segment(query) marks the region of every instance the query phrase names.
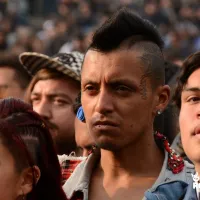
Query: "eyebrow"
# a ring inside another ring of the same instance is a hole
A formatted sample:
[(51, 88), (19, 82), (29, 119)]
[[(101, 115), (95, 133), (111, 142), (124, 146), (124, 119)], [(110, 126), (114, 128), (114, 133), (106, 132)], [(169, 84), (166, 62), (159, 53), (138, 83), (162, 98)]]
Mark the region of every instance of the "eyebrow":
[(94, 81), (88, 78), (89, 79), (84, 79), (86, 80), (82, 81), (82, 83), (87, 84), (98, 84), (98, 82), (96, 81)]
[[(134, 80), (130, 80), (123, 78), (114, 78), (110, 80), (108, 84), (116, 84), (121, 83), (130, 85), (135, 86), (137, 86), (136, 82)], [(88, 78), (89, 79), (87, 79), (81, 82), (85, 84), (83, 85), (89, 84), (93, 85), (97, 85), (99, 83), (96, 81), (94, 81)]]
[(198, 87), (189, 87), (191, 88), (187, 88), (183, 89), (183, 92), (200, 92), (200, 88)]
[(113, 79), (109, 82), (112, 84), (118, 83), (122, 83), (130, 85), (137, 86), (136, 82), (133, 80), (131, 80), (123, 78), (117, 78)]

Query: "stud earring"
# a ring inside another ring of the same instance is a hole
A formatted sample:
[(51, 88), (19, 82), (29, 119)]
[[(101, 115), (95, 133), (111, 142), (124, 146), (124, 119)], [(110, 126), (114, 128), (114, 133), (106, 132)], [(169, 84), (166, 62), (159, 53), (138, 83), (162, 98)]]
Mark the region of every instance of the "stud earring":
[(20, 199), (23, 200), (25, 200), (25, 195), (22, 189), (22, 194)]
[(41, 127), (44, 128), (45, 128), (45, 125), (42, 121)]
[(157, 113), (157, 115), (160, 115), (162, 113), (161, 110), (158, 110)]

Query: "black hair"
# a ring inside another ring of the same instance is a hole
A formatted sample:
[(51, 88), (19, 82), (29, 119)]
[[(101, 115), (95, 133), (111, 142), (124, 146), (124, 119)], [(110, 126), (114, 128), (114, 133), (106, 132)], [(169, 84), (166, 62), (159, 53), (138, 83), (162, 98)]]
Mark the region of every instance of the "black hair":
[(151, 22), (140, 17), (140, 16), (133, 12), (125, 8), (122, 8), (111, 17), (94, 33), (92, 41), (89, 47), (89, 49), (93, 49), (97, 50), (101, 52), (109, 52), (118, 48), (122, 42), (129, 38), (133, 36), (137, 36), (137, 38), (135, 38), (135, 42), (142, 41), (150, 41), (156, 44), (161, 49), (162, 49), (164, 44), (162, 39), (159, 33), (156, 28)]
[(144, 78), (150, 77), (153, 84), (152, 85), (153, 88), (158, 85), (163, 84), (165, 79), (164, 64), (164, 60), (162, 50), (164, 43), (159, 33), (154, 25), (149, 21), (140, 17), (140, 16), (133, 12), (125, 8), (123, 8), (118, 11), (105, 22), (101, 27), (97, 29), (93, 36), (92, 41), (88, 49), (98, 51), (104, 53), (108, 53), (115, 50), (120, 49), (133, 49), (137, 51), (141, 51), (143, 54), (140, 58), (142, 63), (144, 66)]
[(0, 59), (0, 68), (4, 67), (8, 67), (14, 70), (15, 72), (14, 78), (18, 83), (21, 88), (22, 89), (26, 89), (31, 79), (31, 77), (28, 73), (20, 63), (18, 57), (18, 55), (8, 54), (1, 54)]

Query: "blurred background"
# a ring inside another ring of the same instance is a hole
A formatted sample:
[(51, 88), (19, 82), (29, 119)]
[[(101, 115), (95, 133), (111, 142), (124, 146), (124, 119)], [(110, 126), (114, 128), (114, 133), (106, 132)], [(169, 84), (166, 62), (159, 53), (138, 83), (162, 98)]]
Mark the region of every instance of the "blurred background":
[(96, 27), (100, 24), (115, 11), (121, 7), (128, 7), (134, 10), (144, 17), (152, 21), (158, 28), (165, 42), (165, 47), (164, 54), (166, 59), (180, 66), (183, 59), (191, 53), (200, 49), (200, 4), (199, 0), (86, 0), (4, 0), (0, 0), (0, 52), (10, 52), (18, 54), (25, 51), (34, 51), (46, 54), (51, 56), (59, 52), (68, 52), (74, 50), (85, 52), (92, 34)]

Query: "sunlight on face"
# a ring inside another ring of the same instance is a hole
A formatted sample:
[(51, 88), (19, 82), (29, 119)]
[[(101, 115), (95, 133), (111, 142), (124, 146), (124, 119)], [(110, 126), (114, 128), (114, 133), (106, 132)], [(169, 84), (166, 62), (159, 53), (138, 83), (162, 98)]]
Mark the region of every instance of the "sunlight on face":
[(190, 76), (183, 90), (181, 97), (181, 108), (179, 118), (180, 129), (183, 146), (186, 153), (189, 158), (190, 159), (195, 163), (200, 161), (200, 77), (200, 69), (196, 69)]
[[(143, 65), (138, 57), (141, 56), (141, 52), (125, 51), (115, 51), (105, 54), (90, 50), (86, 54), (82, 70), (81, 82), (82, 98), (82, 104), (86, 119), (87, 127), (95, 142), (99, 147), (107, 149), (119, 149), (133, 142), (144, 132), (151, 129), (153, 121), (153, 113), (154, 98), (151, 87), (150, 81), (146, 80), (145, 85), (140, 86), (143, 73)], [(146, 98), (145, 101), (141, 93), (141, 87), (145, 87), (145, 92)], [(101, 124), (102, 121), (106, 123)]]

